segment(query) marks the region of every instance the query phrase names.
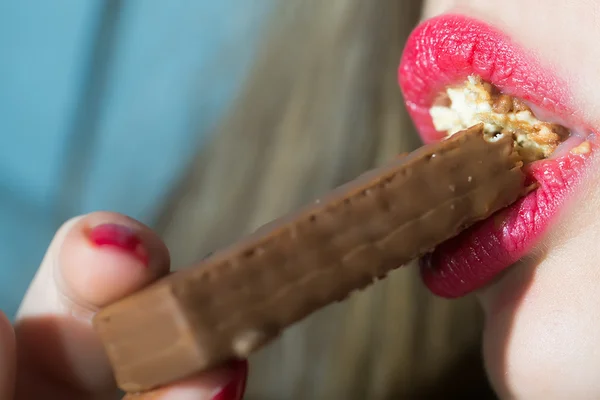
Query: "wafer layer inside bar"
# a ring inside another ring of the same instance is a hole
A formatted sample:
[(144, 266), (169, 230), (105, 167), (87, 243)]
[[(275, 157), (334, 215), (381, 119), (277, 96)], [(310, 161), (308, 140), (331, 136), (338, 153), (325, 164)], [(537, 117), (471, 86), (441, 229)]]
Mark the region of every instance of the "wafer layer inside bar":
[(234, 358), (244, 358), (278, 336), (286, 328), (324, 306), (343, 299), (354, 291), (364, 288), (390, 271), (431, 250), (440, 243), (458, 234), (467, 227), (516, 201), (524, 192), (524, 177), (521, 160), (510, 137), (484, 138), (481, 124), (436, 144), (425, 146), (381, 168), (370, 171), (297, 212), (268, 224), (230, 247), (216, 252), (196, 266), (174, 274), (139, 292), (104, 309), (95, 316), (94, 325), (104, 344), (120, 387), (130, 392), (147, 390), (213, 367)]

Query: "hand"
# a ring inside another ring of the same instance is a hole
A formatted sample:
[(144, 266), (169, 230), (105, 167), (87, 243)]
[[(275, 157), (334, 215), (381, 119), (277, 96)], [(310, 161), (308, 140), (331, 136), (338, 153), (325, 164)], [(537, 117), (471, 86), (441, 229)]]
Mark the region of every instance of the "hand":
[[(91, 319), (98, 309), (144, 287), (169, 272), (169, 253), (162, 240), (147, 227), (125, 216), (106, 212), (98, 212), (70, 220), (60, 228), (52, 242), (26, 295), (13, 326), (4, 314), (0, 313), (0, 399), (116, 399), (118, 394), (110, 366), (102, 347), (91, 325)], [(247, 363), (237, 363), (172, 385), (151, 394), (129, 395), (125, 399), (151, 398), (156, 399), (240, 400), (243, 394), (247, 371)]]

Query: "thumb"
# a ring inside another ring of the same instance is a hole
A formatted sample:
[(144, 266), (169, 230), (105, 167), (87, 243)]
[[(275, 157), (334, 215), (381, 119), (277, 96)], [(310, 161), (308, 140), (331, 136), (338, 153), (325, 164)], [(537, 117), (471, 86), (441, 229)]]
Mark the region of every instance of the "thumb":
[[(116, 390), (111, 368), (102, 346), (91, 324), (92, 317), (99, 308), (144, 287), (167, 273), (169, 268), (168, 250), (160, 238), (146, 226), (123, 215), (106, 212), (96, 212), (69, 220), (60, 228), (50, 246), (19, 310), (15, 323), (15, 328), (18, 356), (16, 387), (17, 395), (27, 394), (32, 398), (53, 391), (66, 390), (96, 395), (112, 393)], [(62, 394), (57, 398), (79, 398)], [(41, 387), (42, 382), (48, 382), (48, 387)]]

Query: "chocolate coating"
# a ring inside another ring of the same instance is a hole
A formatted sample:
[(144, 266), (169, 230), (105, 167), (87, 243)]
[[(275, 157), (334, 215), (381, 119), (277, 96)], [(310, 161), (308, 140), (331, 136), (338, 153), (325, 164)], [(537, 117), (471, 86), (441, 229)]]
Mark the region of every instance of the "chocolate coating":
[(171, 275), (145, 289), (101, 310), (94, 319), (94, 325), (104, 344), (120, 387), (130, 392), (147, 390), (213, 367), (233, 358), (244, 358), (278, 336), (282, 330), (328, 304), (342, 300), (354, 291), (364, 288), (390, 271), (424, 254), (469, 226), (514, 202), (523, 194), (525, 177), (521, 169), (522, 163), (509, 136), (490, 143), (484, 139), (481, 125), (459, 133), (440, 143), (425, 146), (382, 167), (371, 171), (338, 188), (319, 200), (295, 213), (266, 225), (228, 248), (214, 253), (194, 267)]

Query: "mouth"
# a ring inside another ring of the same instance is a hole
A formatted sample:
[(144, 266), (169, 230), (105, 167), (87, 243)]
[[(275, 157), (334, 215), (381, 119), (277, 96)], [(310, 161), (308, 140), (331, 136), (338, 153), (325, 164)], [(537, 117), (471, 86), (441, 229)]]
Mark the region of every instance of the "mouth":
[(537, 188), (506, 209), (466, 230), (456, 237), (442, 244), (420, 260), (421, 275), (429, 290), (439, 296), (449, 298), (460, 297), (484, 287), (510, 266), (529, 253), (549, 230), (553, 222), (577, 191), (596, 151), (598, 139), (589, 125), (577, 119), (567, 85), (548, 68), (543, 67), (533, 55), (499, 30), (480, 21), (461, 15), (445, 15), (422, 22), (412, 33), (407, 42), (399, 68), (399, 82), (409, 113), (425, 144), (441, 140), (456, 131), (483, 122), (490, 136), (511, 134), (526, 164), (525, 170), (529, 181), (536, 184)]

